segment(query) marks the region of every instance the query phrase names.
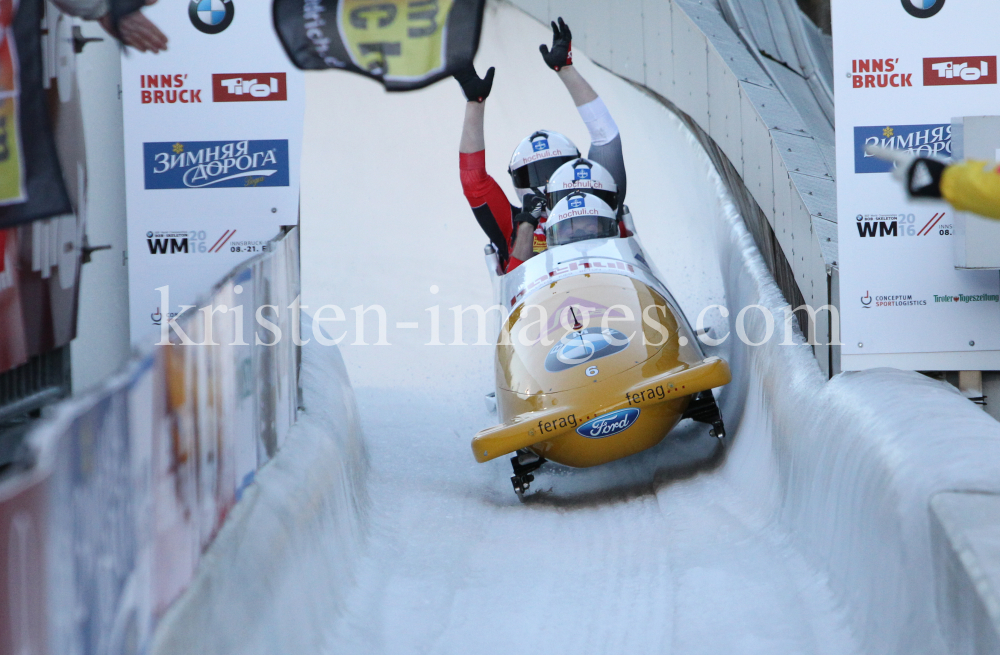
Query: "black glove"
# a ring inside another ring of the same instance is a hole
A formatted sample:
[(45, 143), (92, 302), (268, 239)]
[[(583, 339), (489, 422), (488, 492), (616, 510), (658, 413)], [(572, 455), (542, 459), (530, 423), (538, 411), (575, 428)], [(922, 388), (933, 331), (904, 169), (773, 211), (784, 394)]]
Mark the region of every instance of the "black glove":
[(919, 157), (910, 164), (906, 174), (906, 186), (908, 194), (912, 197), (935, 198), (942, 198), (942, 193), (940, 187), (941, 180), (946, 164), (934, 159)]
[(522, 211), (514, 217), (514, 222), (516, 226), (522, 223), (529, 223), (533, 227), (537, 227), (541, 216), (546, 206), (546, 202), (543, 196), (533, 193), (529, 193), (524, 196)]
[(572, 48), (571, 43), (572, 35), (570, 30), (561, 17), (558, 17), (558, 26), (556, 22), (551, 23), (553, 31), (553, 43), (551, 51), (546, 45), (542, 44), (539, 49), (546, 64), (556, 72), (560, 71), (563, 67), (572, 65)]
[(495, 71), (494, 67), (489, 68), (484, 78), (480, 78), (476, 72), (474, 66), (470, 65), (454, 73), (454, 77), (460, 84), (463, 92), (468, 101), (483, 102), (490, 94), (493, 83)]

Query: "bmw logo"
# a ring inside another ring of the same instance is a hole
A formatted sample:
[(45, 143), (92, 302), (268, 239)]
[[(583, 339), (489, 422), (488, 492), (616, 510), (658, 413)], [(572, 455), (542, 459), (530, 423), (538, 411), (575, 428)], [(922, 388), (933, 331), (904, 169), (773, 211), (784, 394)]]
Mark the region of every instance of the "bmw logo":
[(233, 0), (191, 0), (189, 7), (189, 18), (196, 29), (207, 34), (217, 34), (227, 29), (233, 19), (235, 11)]
[(946, 0), (901, 0), (904, 9), (912, 16), (919, 18), (928, 18), (937, 14), (944, 6)]

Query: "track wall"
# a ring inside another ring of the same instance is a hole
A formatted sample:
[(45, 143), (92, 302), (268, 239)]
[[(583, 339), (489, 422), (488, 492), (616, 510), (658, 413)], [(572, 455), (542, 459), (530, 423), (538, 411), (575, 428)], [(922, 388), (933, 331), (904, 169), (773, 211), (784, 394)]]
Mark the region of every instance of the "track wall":
[[(798, 295), (812, 307), (839, 303), (836, 293), (837, 242), (836, 209), (833, 148), (815, 138), (792, 104), (782, 93), (713, 3), (696, 0), (623, 0), (613, 3), (595, 0), (509, 0), (544, 24), (562, 15), (572, 26), (575, 46), (601, 66), (666, 98), (712, 139), (742, 179), (748, 196), (755, 200), (768, 224), (757, 239), (769, 267), (790, 302)], [(822, 370), (830, 376), (839, 371), (839, 348), (819, 344), (813, 348)], [(818, 323), (814, 339), (820, 344), (830, 344), (830, 322)], [(792, 280), (785, 280), (783, 273), (790, 268)]]

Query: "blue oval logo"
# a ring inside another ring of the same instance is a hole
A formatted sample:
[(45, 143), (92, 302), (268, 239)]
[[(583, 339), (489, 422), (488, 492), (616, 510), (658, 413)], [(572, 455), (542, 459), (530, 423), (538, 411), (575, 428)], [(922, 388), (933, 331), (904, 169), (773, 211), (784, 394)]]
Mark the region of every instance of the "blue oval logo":
[(608, 356), (625, 350), (629, 344), (629, 338), (619, 331), (608, 328), (593, 327), (567, 333), (549, 352), (545, 361), (545, 370), (552, 372), (560, 372), (594, 360)]
[(586, 438), (593, 439), (600, 439), (612, 436), (626, 430), (636, 422), (640, 413), (639, 408), (628, 408), (605, 414), (593, 419), (576, 429), (577, 433)]

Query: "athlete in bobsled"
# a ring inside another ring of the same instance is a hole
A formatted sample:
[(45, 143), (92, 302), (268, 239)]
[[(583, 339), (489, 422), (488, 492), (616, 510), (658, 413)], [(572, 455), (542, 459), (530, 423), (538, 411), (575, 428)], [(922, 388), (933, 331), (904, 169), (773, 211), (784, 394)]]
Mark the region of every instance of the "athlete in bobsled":
[[(463, 190), (477, 220), (496, 250), (504, 271), (512, 270), (534, 255), (545, 250), (545, 223), (549, 208), (544, 197), (547, 183), (554, 172), (565, 164), (579, 158), (580, 152), (568, 138), (555, 131), (539, 130), (524, 138), (512, 155), (508, 171), (518, 196), (520, 207), (511, 204), (498, 184), (485, 170), (484, 104), (492, 89), (495, 69), (491, 67), (481, 79), (472, 66), (455, 74), (467, 101), (460, 147), (460, 173)], [(614, 181), (617, 191), (616, 208), (624, 202), (627, 181), (619, 131), (605, 104), (572, 64), (572, 37), (569, 27), (561, 18), (552, 23), (553, 41), (551, 50), (545, 45), (539, 46), (543, 59), (557, 74), (569, 92), (592, 138), (587, 160), (598, 167)]]
[(511, 160), (510, 173), (523, 207), (512, 206), (484, 168), (483, 105), (493, 80), (493, 68), (481, 80), (472, 70), (458, 77), (469, 100), (461, 148), (462, 187), (481, 226), (490, 238), (487, 255), (497, 303), (508, 312), (498, 335), (495, 361), (497, 425), (477, 433), (472, 442), (473, 454), (480, 463), (511, 454), (513, 489), (522, 496), (534, 479), (533, 473), (548, 460), (573, 467), (591, 467), (635, 454), (658, 444), (683, 417), (710, 424), (713, 436), (725, 438), (724, 424), (712, 391), (732, 380), (727, 362), (717, 357), (707, 357), (681, 310), (641, 250), (624, 203), (625, 175), (619, 132), (600, 99), (578, 74), (569, 75), (569, 31), (560, 18), (552, 51), (541, 47), (550, 67), (552, 54), (565, 51), (554, 60), (594, 139), (587, 159), (566, 139), (554, 132), (539, 131), (522, 141)]

